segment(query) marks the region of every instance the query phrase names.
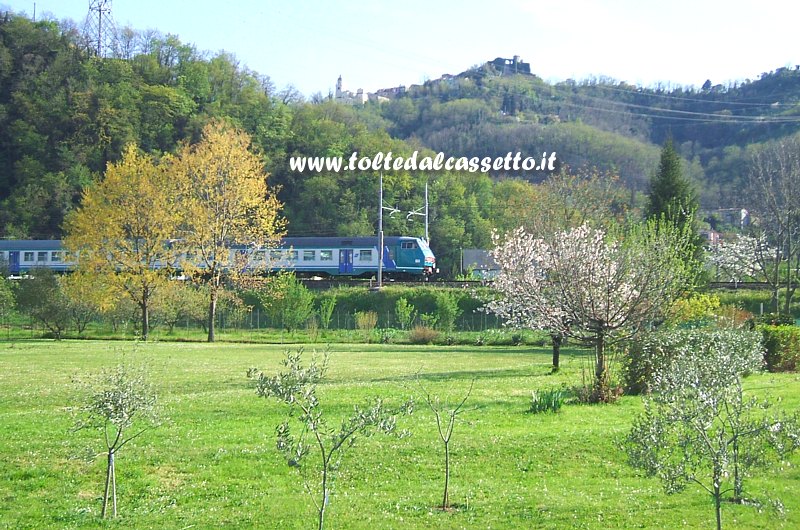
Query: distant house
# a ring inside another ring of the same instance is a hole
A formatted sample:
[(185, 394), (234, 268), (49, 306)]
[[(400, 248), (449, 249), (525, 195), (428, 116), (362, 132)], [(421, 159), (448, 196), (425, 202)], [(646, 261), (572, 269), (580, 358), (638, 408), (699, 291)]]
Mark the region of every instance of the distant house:
[(464, 274), (468, 273), (475, 279), (483, 280), (492, 279), (499, 273), (500, 267), (492, 257), (490, 251), (482, 249), (463, 249), (462, 252), (461, 268)]
[(741, 208), (721, 208), (723, 209), (705, 210), (702, 213), (703, 217), (709, 221), (714, 229), (717, 220), (722, 223), (742, 230), (750, 225), (751, 219), (749, 211)]
[(707, 230), (703, 229), (699, 231), (699, 235), (703, 238), (706, 246), (710, 248), (715, 248), (719, 245), (721, 238), (721, 233), (717, 231), (712, 229)]

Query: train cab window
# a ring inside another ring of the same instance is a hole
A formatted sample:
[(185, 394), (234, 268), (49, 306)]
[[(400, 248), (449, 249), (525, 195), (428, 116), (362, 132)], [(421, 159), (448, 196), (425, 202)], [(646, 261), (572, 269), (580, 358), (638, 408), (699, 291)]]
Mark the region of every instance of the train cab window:
[(413, 249), (417, 248), (417, 246), (416, 242), (410, 241), (412, 242), (402, 242), (401, 244), (401, 248), (404, 249)]
[(37, 253), (37, 262), (46, 262), (47, 260), (47, 252), (43, 252), (41, 251)]
[(359, 260), (361, 262), (371, 262), (373, 258), (372, 257), (372, 250), (370, 249), (365, 249), (360, 251), (360, 255)]
[(51, 262), (61, 262), (61, 252), (57, 251), (53, 251), (52, 253), (51, 251), (50, 258)]
[(333, 251), (331, 250), (321, 250), (320, 253), (320, 261), (333, 261)]
[(316, 252), (313, 250), (304, 250), (303, 253), (303, 261), (314, 261)]
[(23, 261), (28, 262), (33, 262), (34, 260), (34, 252), (24, 252), (23, 257)]

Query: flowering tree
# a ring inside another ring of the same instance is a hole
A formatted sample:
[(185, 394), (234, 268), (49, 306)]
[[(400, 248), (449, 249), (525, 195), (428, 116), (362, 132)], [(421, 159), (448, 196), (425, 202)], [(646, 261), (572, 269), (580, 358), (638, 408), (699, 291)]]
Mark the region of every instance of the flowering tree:
[(550, 240), (535, 237), (518, 228), (503, 241), (495, 236), (496, 247), (492, 255), (502, 269), (494, 284), (501, 297), (489, 303), (489, 308), (513, 326), (548, 330), (593, 346), (595, 351), (595, 370), (593, 400), (604, 401), (609, 399), (606, 347), (633, 335), (643, 326), (660, 318), (684, 289), (691, 284), (696, 269), (691, 258), (691, 234), (670, 224), (653, 221), (614, 232), (582, 226), (558, 233)]
[(775, 249), (769, 246), (763, 234), (756, 237), (741, 235), (730, 241), (725, 241), (716, 246), (709, 254), (708, 263), (726, 278), (735, 283), (739, 282), (748, 277), (769, 281), (771, 277), (770, 271), (775, 255)]

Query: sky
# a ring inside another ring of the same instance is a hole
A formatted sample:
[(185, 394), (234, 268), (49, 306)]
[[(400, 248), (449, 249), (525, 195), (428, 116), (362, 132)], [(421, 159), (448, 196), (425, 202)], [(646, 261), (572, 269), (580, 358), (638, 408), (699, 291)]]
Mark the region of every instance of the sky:
[[(604, 76), (638, 85), (653, 86), (659, 83), (700, 87), (708, 78), (714, 84), (758, 78), (761, 73), (800, 63), (800, 50), (796, 38), (800, 2), (781, 0), (672, 0), (668, 2), (645, 0), (496, 0), (492, 2), (472, 0), (345, 1), (341, 0), (229, 0), (113, 0), (113, 15), (116, 25), (177, 35), (181, 41), (213, 54), (222, 50), (234, 54), (241, 64), (272, 79), (279, 89), (291, 83), (306, 96), (333, 91), (338, 75), (343, 77), (344, 89), (369, 91), (401, 85), (409, 86), (448, 74), (455, 74), (497, 57), (511, 58), (516, 54), (531, 65), (532, 72), (548, 81)], [(72, 19), (82, 25), (88, 11), (90, 0), (0, 0), (0, 11), (22, 12), (42, 18)]]

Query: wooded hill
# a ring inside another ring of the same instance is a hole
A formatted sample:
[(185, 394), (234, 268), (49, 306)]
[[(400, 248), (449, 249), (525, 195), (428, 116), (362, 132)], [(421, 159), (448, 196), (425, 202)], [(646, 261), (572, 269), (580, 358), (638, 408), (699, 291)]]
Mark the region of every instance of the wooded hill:
[[(250, 134), (270, 175), (269, 185), (279, 187), (290, 235), (367, 235), (375, 232), (378, 192), (376, 175), (357, 173), (298, 173), (289, 170), (289, 156), (348, 156), (354, 150), (367, 157), (386, 150), (403, 157), (417, 150), (441, 151), (453, 156), (503, 156), (510, 151), (538, 157), (543, 152), (558, 152), (559, 168), (576, 173), (615, 173), (627, 187), (629, 201), (642, 191), (658, 163), (660, 144), (670, 135), (684, 159), (686, 171), (701, 186), (703, 206), (748, 206), (739, 191), (753, 145), (796, 133), (800, 125), (800, 70), (785, 67), (762, 75), (759, 79), (729, 86), (706, 84), (700, 90), (677, 87), (640, 88), (604, 78), (551, 84), (533, 75), (504, 76), (489, 63), (423, 84), (390, 101), (355, 107), (336, 103), (318, 93), (307, 100), (293, 88), (278, 90), (267, 76), (249, 70), (228, 53), (208, 55), (172, 36), (124, 29), (113, 58), (98, 58), (89, 53), (76, 26), (70, 22), (36, 21), (9, 13), (0, 15), (0, 237), (49, 238), (62, 236), (63, 215), (79, 202), (81, 190), (102, 176), (108, 162), (118, 160), (125, 145), (131, 143), (151, 154), (174, 153), (182, 141), (196, 141), (203, 126), (213, 118), (225, 118)], [(456, 269), (461, 248), (489, 246), (491, 229), (511, 226), (518, 220), (520, 190), (532, 190), (511, 176), (539, 182), (547, 175), (387, 172), (385, 202), (407, 212), (422, 207), (425, 182), (430, 182), (432, 246), (445, 269)], [(386, 233), (421, 235), (423, 228), (419, 218), (399, 215), (386, 218)]]

